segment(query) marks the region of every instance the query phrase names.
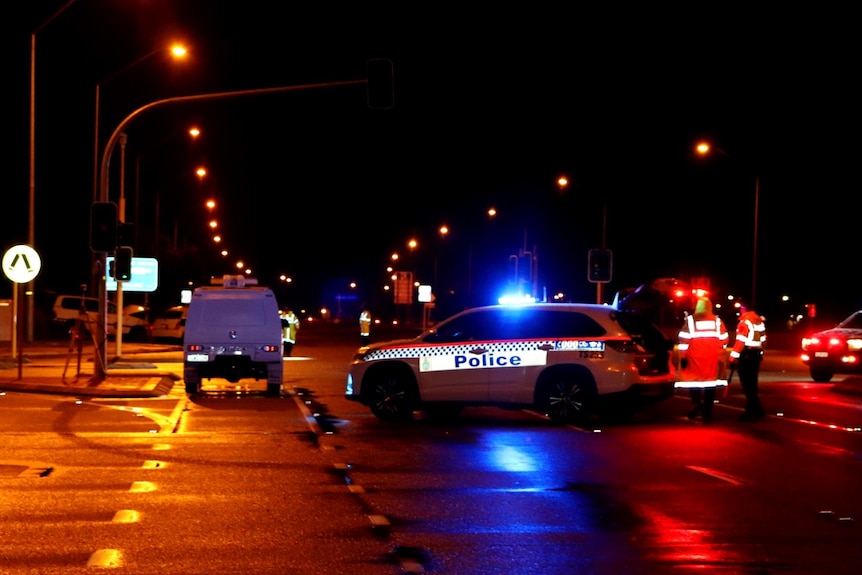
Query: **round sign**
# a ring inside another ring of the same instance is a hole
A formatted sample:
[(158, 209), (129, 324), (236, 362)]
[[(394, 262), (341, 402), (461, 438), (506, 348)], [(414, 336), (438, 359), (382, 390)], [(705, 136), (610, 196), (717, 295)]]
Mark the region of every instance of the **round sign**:
[(37, 252), (30, 245), (17, 245), (8, 249), (3, 256), (2, 263), (3, 270), (7, 278), (16, 283), (27, 283), (33, 280), (38, 274), (41, 268), (41, 259)]

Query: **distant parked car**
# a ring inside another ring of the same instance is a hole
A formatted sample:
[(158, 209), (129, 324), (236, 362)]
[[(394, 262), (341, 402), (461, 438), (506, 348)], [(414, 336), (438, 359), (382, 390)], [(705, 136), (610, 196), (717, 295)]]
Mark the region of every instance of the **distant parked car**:
[[(80, 318), (84, 330), (94, 332), (98, 320), (99, 300), (95, 298), (72, 295), (58, 295), (52, 308), (53, 322), (64, 329), (72, 329)], [(145, 340), (148, 336), (149, 323), (147, 319), (148, 309), (142, 306), (130, 305), (123, 308), (123, 337), (128, 339)], [(116, 332), (117, 314), (116, 305), (111, 301), (106, 302), (107, 310), (107, 327), (108, 335), (114, 336)]]
[(835, 374), (845, 374), (862, 373), (862, 309), (855, 312), (834, 327), (826, 330), (816, 332), (802, 339), (801, 345), (802, 351), (801, 358), (804, 364), (809, 367), (811, 377), (815, 382), (824, 383), (829, 382)]
[(167, 309), (157, 313), (153, 319), (151, 335), (156, 340), (161, 340), (181, 342), (184, 336), (188, 306), (182, 305), (178, 305)]

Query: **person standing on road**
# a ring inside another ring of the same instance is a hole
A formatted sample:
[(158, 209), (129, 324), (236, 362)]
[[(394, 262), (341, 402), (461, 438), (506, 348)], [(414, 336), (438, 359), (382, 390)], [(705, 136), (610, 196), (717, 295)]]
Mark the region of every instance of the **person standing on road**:
[(729, 335), (720, 318), (714, 314), (711, 302), (707, 297), (699, 297), (693, 314), (688, 316), (679, 333), (678, 343), (681, 371), (680, 380), (687, 383), (694, 406), (688, 414), (688, 419), (693, 419), (700, 414), (704, 421), (711, 421), (716, 388), (722, 356), (729, 339)]
[(283, 353), (284, 357), (289, 357), (296, 342), (297, 332), (299, 328), (299, 319), (290, 308), (289, 308), (282, 319), (283, 343)]
[(372, 317), (371, 312), (365, 309), (361, 313), (359, 319), (360, 331), (361, 345), (365, 346), (370, 343), (370, 333)]
[(764, 319), (758, 313), (741, 306), (739, 321), (736, 331), (735, 341), (729, 359), (731, 366), (737, 371), (742, 389), (746, 399), (745, 410), (739, 421), (755, 421), (764, 417), (765, 413), (759, 398), (759, 371), (763, 356), (763, 345), (766, 339), (766, 332)]

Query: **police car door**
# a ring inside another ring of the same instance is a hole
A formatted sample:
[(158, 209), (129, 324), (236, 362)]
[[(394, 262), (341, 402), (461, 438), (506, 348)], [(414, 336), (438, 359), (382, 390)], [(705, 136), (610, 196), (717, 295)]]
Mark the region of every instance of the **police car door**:
[(426, 346), (423, 350), (419, 359), (419, 383), (421, 395), (424, 401), (486, 402), (488, 398), (488, 366), (483, 363), (488, 344), (484, 341), (488, 332), (487, 321), (490, 316), (484, 311), (477, 310), (454, 317), (436, 327), (435, 332), (424, 339)]
[(543, 318), (548, 312), (527, 308), (514, 306), (499, 310), (496, 329), (499, 334), (505, 334), (487, 345), (487, 362), (493, 366), (489, 371), (489, 401), (497, 403), (533, 403), (535, 381), (548, 362), (548, 352), (551, 346), (545, 331), (545, 322)]

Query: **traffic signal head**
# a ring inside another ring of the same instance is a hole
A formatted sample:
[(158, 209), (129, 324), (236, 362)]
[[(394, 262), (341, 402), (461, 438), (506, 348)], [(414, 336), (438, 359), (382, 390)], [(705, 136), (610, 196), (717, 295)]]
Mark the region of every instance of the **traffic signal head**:
[(605, 249), (593, 249), (588, 252), (588, 280), (593, 283), (606, 283), (611, 281), (612, 277), (612, 251)]
[(95, 202), (91, 205), (90, 238), (90, 246), (92, 251), (97, 252), (109, 252), (114, 251), (117, 246), (118, 222), (118, 216), (117, 205), (112, 202)]
[(121, 246), (116, 249), (115, 256), (113, 263), (113, 277), (118, 281), (127, 281), (131, 279), (132, 275), (132, 263), (133, 251), (131, 247), (125, 246)]

